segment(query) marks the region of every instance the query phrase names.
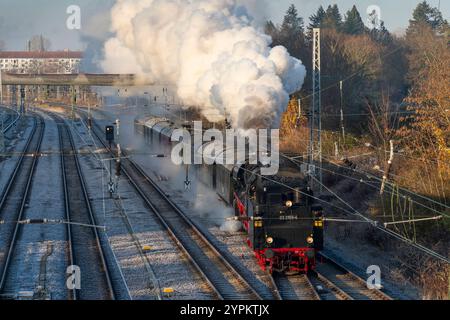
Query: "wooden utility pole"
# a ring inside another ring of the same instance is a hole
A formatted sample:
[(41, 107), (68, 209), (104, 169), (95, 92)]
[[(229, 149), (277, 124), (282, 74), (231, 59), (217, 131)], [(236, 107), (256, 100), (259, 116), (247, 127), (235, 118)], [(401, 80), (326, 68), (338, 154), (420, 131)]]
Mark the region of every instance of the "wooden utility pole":
[(340, 81), (340, 121), (342, 133), (343, 141), (344, 144), (345, 142), (345, 129), (344, 120), (343, 103), (343, 81)]
[(384, 173), (380, 191), (380, 195), (383, 195), (385, 188), (386, 183), (389, 176), (390, 171), (392, 166), (392, 163), (394, 159), (394, 141), (392, 140), (390, 140), (390, 156)]
[(300, 127), (301, 124), (302, 112), (301, 98), (300, 97), (297, 101), (298, 105), (298, 113), (295, 127), (297, 128)]

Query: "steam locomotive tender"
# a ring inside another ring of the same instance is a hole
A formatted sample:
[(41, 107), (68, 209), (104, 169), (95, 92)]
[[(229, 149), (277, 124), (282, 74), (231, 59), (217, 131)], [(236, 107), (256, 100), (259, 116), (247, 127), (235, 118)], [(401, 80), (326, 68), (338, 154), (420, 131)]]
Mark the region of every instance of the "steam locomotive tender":
[[(236, 220), (241, 221), (247, 235), (247, 243), (254, 253), (261, 268), (270, 272), (291, 273), (307, 272), (315, 268), (317, 251), (323, 250), (323, 213), (321, 207), (314, 205), (313, 195), (306, 177), (301, 171), (297, 164), (288, 159), (280, 157), (280, 169), (277, 175), (271, 176), (264, 176), (260, 175), (261, 165), (249, 165), (248, 161), (232, 165), (210, 164), (196, 165), (196, 174), (199, 180), (218, 194), (229, 206), (234, 208)], [(171, 137), (173, 130), (179, 128), (169, 120), (160, 118), (149, 118), (144, 121), (136, 119), (135, 126), (136, 133), (143, 136), (146, 141), (154, 147), (169, 153), (172, 147)], [(207, 145), (215, 142), (204, 143), (203, 150), (207, 149)]]

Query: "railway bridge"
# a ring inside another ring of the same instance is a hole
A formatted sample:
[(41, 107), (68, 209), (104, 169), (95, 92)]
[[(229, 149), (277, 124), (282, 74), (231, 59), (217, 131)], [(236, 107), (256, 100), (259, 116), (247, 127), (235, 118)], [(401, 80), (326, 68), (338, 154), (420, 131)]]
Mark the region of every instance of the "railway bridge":
[(13, 101), (11, 101), (11, 105), (17, 105), (16, 100), (20, 95), (20, 110), (23, 111), (25, 107), (26, 96), (28, 91), (27, 88), (32, 87), (37, 88), (48, 87), (57, 87), (58, 89), (62, 87), (69, 87), (73, 103), (76, 102), (77, 93), (80, 94), (83, 88), (92, 87), (133, 87), (154, 85), (155, 83), (135, 74), (92, 74), (88, 73), (70, 74), (25, 74), (11, 73), (0, 71), (0, 103), (3, 103), (4, 89), (6, 87), (10, 97)]
[(155, 83), (135, 74), (89, 74), (85, 73), (75, 74), (21, 74), (1, 72), (0, 75), (0, 85), (21, 86), (97, 86), (112, 87), (119, 86), (126, 87), (150, 85)]

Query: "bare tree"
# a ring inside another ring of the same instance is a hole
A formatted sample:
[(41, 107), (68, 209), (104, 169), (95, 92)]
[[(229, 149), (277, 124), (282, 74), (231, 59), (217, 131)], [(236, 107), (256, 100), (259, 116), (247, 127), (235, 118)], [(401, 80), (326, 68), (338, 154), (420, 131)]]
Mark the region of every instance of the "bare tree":
[(369, 125), (369, 130), (373, 144), (381, 149), (383, 154), (380, 154), (380, 160), (385, 161), (386, 156), (384, 150), (389, 149), (390, 141), (394, 139), (399, 125), (400, 117), (396, 106), (390, 100), (389, 94), (382, 92), (379, 102), (373, 104), (367, 103), (370, 116)]
[(51, 48), (51, 41), (47, 38), (41, 35), (34, 35), (28, 42), (28, 51), (41, 51), (39, 52), (45, 51), (49, 51)]

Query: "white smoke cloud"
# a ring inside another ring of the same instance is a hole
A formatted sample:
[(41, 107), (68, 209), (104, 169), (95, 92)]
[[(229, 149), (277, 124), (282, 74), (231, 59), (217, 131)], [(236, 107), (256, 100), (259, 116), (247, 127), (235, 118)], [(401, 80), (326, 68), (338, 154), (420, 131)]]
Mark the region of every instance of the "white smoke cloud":
[(101, 65), (106, 72), (137, 73), (143, 74), (152, 81), (174, 85), (178, 95), (187, 105), (200, 107), (204, 115), (211, 121), (223, 120), (225, 114), (236, 128), (261, 127), (277, 127), (282, 112), (287, 106), (289, 95), (301, 88), (307, 71), (300, 61), (290, 56), (284, 47), (270, 48), (271, 39), (255, 26), (252, 19), (242, 5), (243, 1), (229, 0), (118, 0), (112, 10), (112, 32), (116, 35), (105, 43), (105, 58)]

